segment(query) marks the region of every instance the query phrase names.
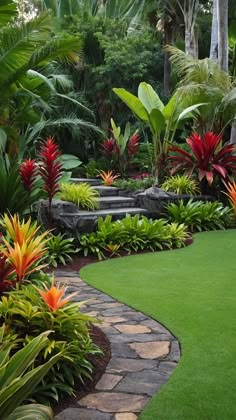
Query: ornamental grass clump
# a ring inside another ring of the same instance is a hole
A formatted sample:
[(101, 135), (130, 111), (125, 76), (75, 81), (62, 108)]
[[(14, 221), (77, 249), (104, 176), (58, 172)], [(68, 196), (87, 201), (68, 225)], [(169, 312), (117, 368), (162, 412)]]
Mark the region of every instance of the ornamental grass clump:
[(178, 175), (167, 178), (165, 181), (161, 186), (161, 188), (165, 191), (171, 191), (175, 193), (180, 195), (184, 194), (195, 195), (200, 192), (197, 182), (189, 177), (185, 175)]
[(60, 192), (57, 196), (62, 200), (71, 202), (78, 206), (82, 210), (94, 210), (99, 208), (99, 195), (98, 191), (87, 183), (76, 184), (62, 183), (60, 187)]

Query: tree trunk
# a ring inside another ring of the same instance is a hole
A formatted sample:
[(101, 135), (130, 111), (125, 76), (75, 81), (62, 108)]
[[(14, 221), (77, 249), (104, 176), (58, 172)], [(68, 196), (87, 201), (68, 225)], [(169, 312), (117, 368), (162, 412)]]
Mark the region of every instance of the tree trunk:
[[(164, 92), (166, 96), (169, 96), (171, 92), (171, 70), (170, 57), (169, 53), (165, 50), (164, 61)], [(173, 29), (172, 22), (165, 21), (164, 26), (164, 45), (173, 45)]]
[(236, 142), (236, 121), (233, 121), (231, 129), (230, 143), (235, 144)]
[(217, 4), (218, 24), (218, 62), (221, 69), (227, 72), (228, 72), (228, 0), (217, 0)]
[(198, 45), (197, 38), (195, 33), (193, 33), (191, 29), (186, 28), (185, 31), (185, 52), (190, 55), (194, 58), (198, 58)]
[(218, 57), (218, 21), (217, 4), (217, 0), (214, 0), (213, 7), (212, 25), (211, 34), (211, 41), (210, 54), (210, 58), (214, 60), (215, 61), (217, 61)]
[[(183, 11), (185, 26), (185, 49), (186, 53), (194, 57), (194, 58), (198, 58), (198, 36), (197, 32), (196, 21), (199, 10), (199, 0), (189, 0), (185, 2), (184, 3), (184, 8), (181, 7), (182, 13)], [(180, 4), (179, 0), (177, 4)]]

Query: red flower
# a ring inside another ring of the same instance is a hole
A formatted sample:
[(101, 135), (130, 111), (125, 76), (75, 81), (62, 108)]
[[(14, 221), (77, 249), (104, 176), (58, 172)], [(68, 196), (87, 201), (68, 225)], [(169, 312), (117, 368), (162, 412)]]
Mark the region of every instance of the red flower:
[(59, 191), (59, 180), (61, 177), (61, 173), (62, 165), (59, 161), (59, 157), (61, 156), (58, 145), (54, 142), (53, 138), (49, 137), (42, 143), (40, 147), (40, 160), (41, 160), (39, 168), (39, 172), (44, 182), (44, 187), (48, 195), (50, 203), (55, 194)]
[[(12, 273), (12, 267), (7, 261), (7, 257), (0, 251), (0, 292), (4, 292), (4, 291), (8, 290), (13, 283), (10, 278), (10, 274)], [(2, 233), (0, 233), (0, 245), (3, 245), (3, 242), (1, 238), (2, 237)]]
[(103, 148), (105, 152), (106, 157), (108, 158), (114, 153), (116, 144), (115, 139), (111, 138), (106, 140), (105, 140), (102, 145)]
[(206, 178), (209, 185), (211, 185), (216, 174), (223, 178), (227, 177), (231, 171), (236, 172), (236, 155), (235, 157), (236, 148), (234, 144), (225, 144), (220, 148), (221, 136), (210, 132), (203, 134), (203, 138), (198, 133), (194, 133), (186, 140), (192, 151), (192, 153), (187, 152), (179, 147), (175, 146), (170, 147), (169, 150), (175, 153), (168, 158), (173, 167), (172, 173), (179, 171), (184, 171), (189, 175), (191, 175), (193, 171), (198, 171), (199, 182)]
[(139, 147), (139, 137), (137, 131), (130, 139), (128, 143), (128, 155), (131, 156), (135, 155), (138, 151)]
[(27, 192), (29, 192), (32, 190), (33, 184), (36, 178), (37, 172), (37, 167), (35, 161), (36, 160), (26, 159), (20, 164), (19, 169), (19, 173), (24, 187)]

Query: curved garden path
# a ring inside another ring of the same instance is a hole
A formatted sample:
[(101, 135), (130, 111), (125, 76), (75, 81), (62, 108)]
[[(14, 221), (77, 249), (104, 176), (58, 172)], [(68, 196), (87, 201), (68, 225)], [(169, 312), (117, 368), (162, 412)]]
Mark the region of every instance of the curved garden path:
[(180, 349), (177, 339), (165, 328), (160, 324), (142, 313), (135, 310), (124, 304), (118, 302), (109, 296), (88, 285), (81, 280), (76, 272), (56, 271), (56, 279), (62, 283), (67, 283), (69, 292), (79, 291), (78, 301), (90, 300), (82, 307), (83, 311), (103, 321), (99, 326), (107, 335), (111, 344), (111, 358), (102, 377), (96, 386), (95, 391), (78, 401), (78, 407), (69, 407), (56, 416), (55, 420), (135, 420), (150, 399), (168, 380), (180, 357)]

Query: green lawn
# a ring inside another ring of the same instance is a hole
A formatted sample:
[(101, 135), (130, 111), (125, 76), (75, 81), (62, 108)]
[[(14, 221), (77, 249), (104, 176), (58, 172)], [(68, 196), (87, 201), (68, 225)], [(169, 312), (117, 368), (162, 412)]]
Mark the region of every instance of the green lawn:
[(161, 322), (180, 340), (182, 351), (181, 360), (169, 381), (151, 401), (141, 416), (141, 420), (173, 420), (229, 420), (236, 419), (236, 301), (236, 230), (203, 233), (196, 235), (194, 244), (181, 250), (146, 254), (111, 260), (85, 267), (81, 272), (83, 280)]

